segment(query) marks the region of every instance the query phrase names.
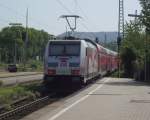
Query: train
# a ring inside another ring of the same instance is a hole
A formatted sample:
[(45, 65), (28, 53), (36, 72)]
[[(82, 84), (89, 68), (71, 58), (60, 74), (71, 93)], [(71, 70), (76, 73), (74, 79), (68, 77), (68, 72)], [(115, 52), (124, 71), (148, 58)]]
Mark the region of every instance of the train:
[(75, 83), (82, 85), (87, 83), (91, 80), (99, 76), (103, 76), (107, 74), (108, 73), (115, 71), (117, 68), (118, 55), (117, 52), (115, 52), (104, 47), (91, 40), (87, 39), (64, 40), (62, 40), (64, 39), (60, 40), (50, 40), (47, 44), (45, 52), (44, 61), (44, 82), (42, 82), (46, 85), (51, 85), (55, 83), (58, 84), (66, 84), (70, 83), (77, 84)]

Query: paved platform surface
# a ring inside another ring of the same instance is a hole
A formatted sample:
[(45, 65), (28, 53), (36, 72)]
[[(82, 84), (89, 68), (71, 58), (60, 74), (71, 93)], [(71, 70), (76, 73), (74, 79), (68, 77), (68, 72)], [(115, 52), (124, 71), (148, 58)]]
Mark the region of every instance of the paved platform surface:
[(20, 76), (33, 75), (38, 74), (42, 74), (42, 72), (16, 72), (12, 73), (8, 72), (0, 72), (0, 78), (4, 78), (11, 77)]
[(22, 119), (23, 120), (150, 120), (150, 86), (144, 83), (136, 82), (130, 79), (105, 78), (103, 79), (98, 81), (91, 86), (80, 92), (65, 99), (50, 105), (40, 110), (33, 113)]
[(9, 77), (7, 77), (1, 78), (0, 76), (0, 81), (2, 81), (2, 85), (5, 86), (9, 86), (14, 85), (19, 83), (23, 83), (35, 81), (39, 81), (43, 79), (43, 74), (39, 73), (41, 74), (31, 74), (21, 75)]

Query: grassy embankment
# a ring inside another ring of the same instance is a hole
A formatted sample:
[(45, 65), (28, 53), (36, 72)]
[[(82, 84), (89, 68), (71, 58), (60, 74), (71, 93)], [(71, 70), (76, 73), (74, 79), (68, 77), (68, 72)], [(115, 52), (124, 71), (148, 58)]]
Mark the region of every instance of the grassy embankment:
[[(110, 77), (117, 78), (118, 78), (118, 70), (110, 74)], [(120, 77), (122, 78), (126, 77), (124, 75), (124, 72), (122, 70), (120, 73)]]
[(5, 108), (10, 110), (11, 108), (11, 104), (15, 101), (25, 97), (29, 97), (31, 99), (35, 99), (35, 98), (40, 96), (40, 91), (39, 93), (40, 85), (38, 84), (32, 84), (30, 85), (18, 85), (11, 87), (0, 87), (0, 106), (5, 106)]

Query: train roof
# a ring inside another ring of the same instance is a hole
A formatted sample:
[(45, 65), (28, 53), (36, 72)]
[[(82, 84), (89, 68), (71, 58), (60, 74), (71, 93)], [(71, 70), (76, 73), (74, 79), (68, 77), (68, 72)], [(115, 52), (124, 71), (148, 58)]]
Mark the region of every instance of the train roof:
[(52, 40), (49, 40), (49, 42), (53, 42), (51, 41), (55, 42), (53, 41), (58, 42), (64, 41), (73, 42), (84, 41), (89, 42), (95, 46), (97, 46), (95, 47), (99, 50), (103, 50), (102, 51), (107, 53), (108, 54), (113, 55), (117, 55), (118, 53), (109, 49), (104, 47), (99, 44), (98, 44), (95, 42), (89, 39), (69, 39), (71, 40), (67, 39), (68, 40), (62, 39), (56, 39)]
[(84, 41), (88, 42), (92, 44), (98, 49), (97, 43), (96, 43), (93, 41), (89, 39), (69, 39), (71, 40), (67, 39), (68, 40), (60, 39), (57, 39), (53, 40), (49, 40), (49, 42), (54, 41), (60, 42), (61, 41), (71, 41), (69, 42), (78, 41)]
[(75, 40), (69, 40), (59, 39), (55, 39), (53, 40), (49, 40), (50, 42), (53, 41), (53, 42), (56, 41), (56, 42), (61, 41), (82, 41), (77, 39)]
[(118, 53), (107, 48), (106, 48), (99, 44), (97, 44), (99, 49), (102, 50), (102, 51), (108, 53), (106, 54), (117, 55)]

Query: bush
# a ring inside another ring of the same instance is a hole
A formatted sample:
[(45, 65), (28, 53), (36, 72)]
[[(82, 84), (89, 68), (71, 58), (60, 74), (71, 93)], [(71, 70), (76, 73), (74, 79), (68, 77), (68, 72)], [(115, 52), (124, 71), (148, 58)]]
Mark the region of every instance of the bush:
[(6, 70), (7, 68), (7, 64), (1, 63), (0, 64), (0, 70)]
[[(118, 78), (118, 70), (117, 70), (111, 74), (111, 77)], [(123, 78), (124, 76), (123, 75), (124, 73), (121, 69), (120, 73), (120, 77)]]
[(21, 71), (25, 72), (28, 71), (28, 72), (31, 71), (42, 71), (43, 69), (43, 65), (41, 61), (32, 60), (28, 60), (30, 61), (26, 62), (25, 66), (24, 64), (19, 64), (18, 70)]
[(38, 84), (33, 84), (31, 85), (19, 85), (12, 87), (1, 87), (0, 90), (0, 105), (3, 105), (8, 106), (8, 110), (10, 107), (10, 103), (11, 105), (13, 101), (20, 99), (23, 97), (28, 97), (33, 100), (37, 99), (35, 98), (41, 95), (40, 94), (37, 90), (38, 90), (39, 86)]
[(135, 66), (136, 54), (132, 48), (126, 47), (122, 50), (122, 51), (121, 55), (123, 67), (124, 69), (124, 75), (125, 77), (129, 77), (133, 78), (135, 69)]
[(19, 98), (26, 95), (26, 91), (23, 87), (17, 86), (19, 87), (15, 87), (13, 90), (13, 91), (15, 94), (17, 98)]
[(42, 70), (43, 65), (41, 61), (34, 60), (30, 60), (28, 63), (28, 67), (31, 68), (33, 69), (31, 70)]
[(6, 64), (2, 63), (0, 63), (0, 67), (6, 67)]
[(26, 91), (26, 97), (27, 95), (30, 99), (35, 100), (36, 99), (36, 95), (30, 91), (28, 91), (27, 93)]

